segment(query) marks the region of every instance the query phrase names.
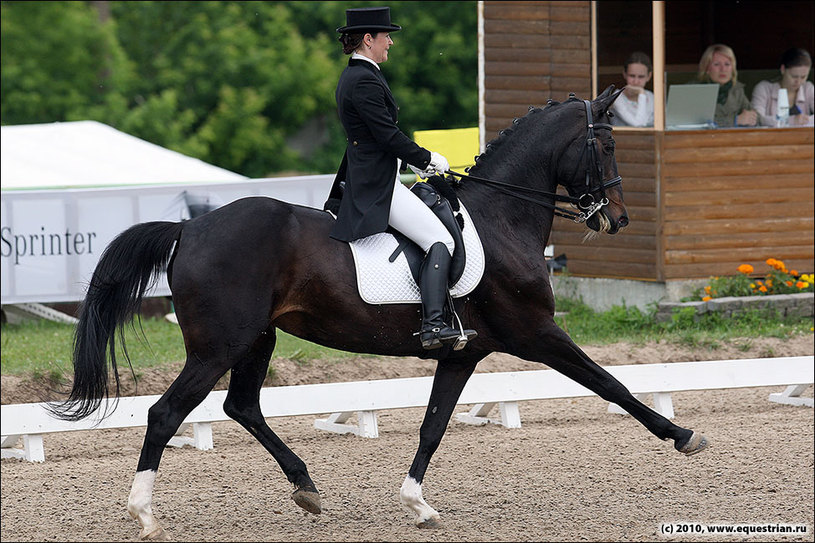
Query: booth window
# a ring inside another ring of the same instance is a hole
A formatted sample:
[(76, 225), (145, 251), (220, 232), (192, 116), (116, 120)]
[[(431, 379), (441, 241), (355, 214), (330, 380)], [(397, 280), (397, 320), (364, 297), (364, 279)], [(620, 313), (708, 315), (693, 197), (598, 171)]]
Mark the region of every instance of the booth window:
[[(623, 74), (624, 65), (633, 53), (644, 53), (653, 73), (653, 59), (652, 4), (648, 2), (638, 2), (606, 0), (595, 3), (596, 31), (596, 92), (601, 92), (610, 85), (620, 88), (627, 84)], [(654, 77), (652, 76), (643, 86), (651, 94), (654, 90)], [(643, 65), (636, 62), (639, 71)], [(652, 124), (647, 128), (654, 128)], [(625, 99), (621, 96), (618, 100)]]
[[(721, 43), (733, 48), (737, 61), (738, 81), (744, 84), (746, 96), (750, 99), (756, 84), (763, 80), (773, 80), (779, 77), (780, 57), (785, 50), (794, 47), (802, 48), (814, 55), (815, 2), (778, 1), (771, 4), (772, 10), (765, 1), (712, 0), (648, 2), (604, 0), (593, 2), (594, 12), (595, 89), (600, 92), (610, 84), (621, 87), (625, 83), (622, 74), (624, 62), (634, 50), (648, 53), (654, 66), (665, 66), (661, 73), (655, 73), (645, 88), (655, 92), (654, 85), (663, 87), (654, 95), (663, 97), (657, 108), (664, 107), (671, 86), (696, 82), (700, 56), (710, 44)], [(813, 81), (813, 70), (809, 71), (808, 81)], [(661, 28), (654, 32), (655, 25), (661, 22)]]

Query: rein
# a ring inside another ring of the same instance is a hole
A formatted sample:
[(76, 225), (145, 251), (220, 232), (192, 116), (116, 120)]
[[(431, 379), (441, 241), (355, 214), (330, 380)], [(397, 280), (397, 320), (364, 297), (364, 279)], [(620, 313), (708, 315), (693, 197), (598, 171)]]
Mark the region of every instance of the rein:
[[(468, 179), (488, 185), (505, 194), (552, 209), (555, 215), (570, 219), (581, 224), (610, 202), (605, 195), (605, 189), (621, 184), (622, 180), (620, 175), (608, 181), (602, 182), (603, 169), (596, 151), (596, 137), (594, 133), (594, 127), (611, 129), (611, 125), (603, 123), (594, 125), (591, 110), (591, 101), (584, 100), (587, 117), (588, 134), (586, 140), (586, 145), (581, 152), (577, 168), (573, 177), (576, 177), (586, 151), (589, 150), (589, 166), (586, 170), (586, 184), (585, 193), (578, 197), (563, 195), (530, 187), (526, 187), (465, 174), (450, 170), (444, 172), (463, 179)], [(558, 202), (572, 203), (581, 211), (576, 211), (558, 206), (550, 201), (518, 193), (514, 191), (522, 191), (540, 195)], [(599, 181), (596, 188), (591, 188), (591, 182), (594, 177)], [(596, 192), (600, 192), (600, 197), (597, 201), (594, 196)]]

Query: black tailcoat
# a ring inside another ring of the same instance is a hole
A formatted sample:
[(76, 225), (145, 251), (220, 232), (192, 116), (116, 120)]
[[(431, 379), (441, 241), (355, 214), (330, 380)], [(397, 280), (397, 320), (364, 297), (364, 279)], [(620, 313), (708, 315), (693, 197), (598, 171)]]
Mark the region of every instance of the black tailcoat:
[(343, 162), (335, 179), (329, 199), (339, 197), (339, 182), (346, 181), (336, 222), (330, 232), (331, 237), (343, 241), (351, 241), (385, 231), (388, 227), (389, 212), (397, 168), (397, 159), (425, 170), (430, 162), (430, 152), (416, 144), (397, 127), (397, 105), (386, 81), (380, 70), (368, 61), (352, 58), (340, 78), (335, 92), (339, 116), (345, 130), (348, 142)]

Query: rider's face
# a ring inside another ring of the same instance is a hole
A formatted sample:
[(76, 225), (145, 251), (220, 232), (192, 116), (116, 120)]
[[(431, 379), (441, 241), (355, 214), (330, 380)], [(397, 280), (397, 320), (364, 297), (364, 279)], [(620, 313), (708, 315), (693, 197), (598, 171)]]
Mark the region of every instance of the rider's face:
[(371, 59), (378, 63), (384, 62), (388, 60), (388, 49), (393, 43), (389, 33), (387, 32), (379, 32), (375, 34), (366, 34), (364, 41), (368, 47), (366, 51)]

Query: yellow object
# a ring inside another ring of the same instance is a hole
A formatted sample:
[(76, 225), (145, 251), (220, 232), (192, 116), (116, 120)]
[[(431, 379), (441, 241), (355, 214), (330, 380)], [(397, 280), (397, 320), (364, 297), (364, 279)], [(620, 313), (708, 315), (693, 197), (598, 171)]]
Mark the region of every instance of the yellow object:
[(421, 146), (431, 151), (435, 151), (446, 157), (452, 170), (463, 173), (464, 168), (475, 164), (475, 156), (479, 154), (479, 127), (457, 129), (414, 131), (414, 141)]

